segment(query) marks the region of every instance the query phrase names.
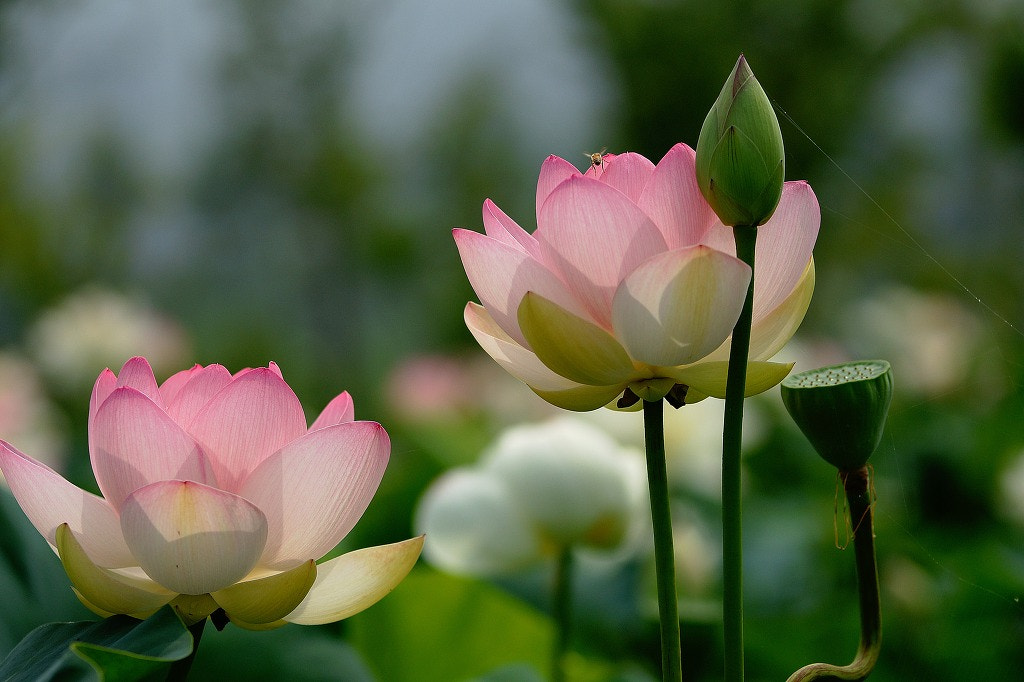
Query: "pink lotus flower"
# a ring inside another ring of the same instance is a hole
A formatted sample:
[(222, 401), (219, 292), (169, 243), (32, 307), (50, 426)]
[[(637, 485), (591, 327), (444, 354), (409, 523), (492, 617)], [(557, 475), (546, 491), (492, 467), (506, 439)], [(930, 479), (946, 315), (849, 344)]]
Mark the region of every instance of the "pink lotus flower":
[[(582, 411), (600, 408), (628, 390), (647, 401), (662, 398), (678, 383), (688, 387), (687, 403), (709, 396), (724, 397), (730, 333), (739, 315), (751, 270), (736, 258), (731, 229), (724, 227), (700, 193), (695, 176), (695, 152), (679, 143), (656, 166), (639, 154), (606, 155), (583, 174), (565, 160), (551, 155), (542, 166), (537, 192), (537, 231), (530, 235), (488, 199), (483, 205), (484, 234), (456, 228), (454, 236), (470, 281), (482, 304), (467, 304), (465, 322), (479, 343), (498, 363), (549, 402), (563, 408)], [(814, 281), (812, 250), (821, 217), (813, 192), (805, 182), (788, 182), (773, 218), (759, 228), (755, 265), (756, 279), (747, 395), (762, 391), (782, 381), (793, 365), (767, 362), (795, 332), (808, 307)]]
[(319, 624), (343, 619), (377, 602), (405, 577), (421, 552), (422, 538), (354, 551), (320, 564), (315, 563), (345, 536), (364, 512), (381, 479), (390, 454), (390, 439), (378, 423), (353, 421), (353, 402), (346, 392), (334, 398), (308, 429), (300, 403), (275, 364), (231, 375), (222, 365), (198, 366), (175, 374), (158, 386), (148, 361), (132, 357), (117, 376), (108, 369), (99, 376), (93, 390), (88, 424), (91, 462), (103, 498), (81, 490), (44, 465), (0, 440), (0, 468), (29, 520), (57, 552), (80, 600), (100, 616), (122, 613), (143, 618), (169, 602), (191, 624), (220, 609), (239, 627), (263, 630), (286, 623)]

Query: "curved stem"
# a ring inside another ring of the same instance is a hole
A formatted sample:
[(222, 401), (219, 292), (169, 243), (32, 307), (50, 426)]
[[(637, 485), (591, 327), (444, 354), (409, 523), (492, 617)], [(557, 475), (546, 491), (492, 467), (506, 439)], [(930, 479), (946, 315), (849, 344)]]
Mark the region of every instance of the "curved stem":
[(562, 682), (566, 681), (565, 658), (570, 646), (572, 614), (571, 604), (572, 596), (573, 551), (571, 545), (566, 545), (560, 552), (557, 559), (552, 601), (553, 605), (553, 612), (557, 627), (557, 640), (552, 660), (551, 678), (552, 682)]
[(655, 560), (660, 621), (662, 664), (662, 678), (664, 682), (680, 682), (682, 678), (680, 630), (675, 580), (675, 566), (664, 440), (664, 410), (662, 400), (652, 402), (644, 401), (645, 444), (655, 549)]
[(206, 617), (187, 628), (193, 637), (193, 645), (191, 653), (186, 657), (180, 660), (176, 661), (171, 665), (166, 678), (167, 682), (182, 682), (187, 680), (189, 672), (195, 659), (204, 630), (207, 619)]
[(723, 543), (723, 579), (724, 669), (726, 682), (741, 682), (744, 677), (743, 638), (742, 565), (741, 450), (744, 400), (753, 303), (755, 245), (757, 230), (756, 226), (737, 226), (733, 228), (738, 258), (751, 267), (751, 279), (740, 315), (733, 330), (727, 378), (723, 435), (722, 487)]
[(873, 517), (868, 469), (865, 467), (855, 471), (841, 473), (853, 525), (854, 545), (860, 609), (860, 643), (854, 661), (845, 666), (818, 663), (807, 665), (791, 675), (786, 682), (808, 682), (815, 680), (861, 681), (866, 679), (871, 672), (878, 658), (881, 644), (881, 616), (878, 580), (874, 544)]

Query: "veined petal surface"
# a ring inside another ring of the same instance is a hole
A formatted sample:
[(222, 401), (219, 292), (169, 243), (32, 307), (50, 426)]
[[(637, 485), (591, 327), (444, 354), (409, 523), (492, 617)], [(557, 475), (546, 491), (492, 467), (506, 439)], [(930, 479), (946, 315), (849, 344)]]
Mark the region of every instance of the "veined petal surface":
[(789, 296), (773, 309), (752, 325), (749, 355), (752, 360), (767, 360), (776, 354), (792, 338), (802, 321), (810, 304), (815, 282), (815, 272), (813, 258), (808, 263), (803, 275)]
[(96, 565), (90, 558), (67, 524), (62, 524), (55, 532), (56, 544), (61, 561), (70, 579), (83, 598), (96, 607), (110, 613), (147, 613), (155, 610), (172, 600), (177, 594), (151, 582), (133, 581), (126, 577)]
[[(687, 384), (702, 395), (725, 399), (728, 362), (722, 360), (714, 362), (701, 362), (691, 366), (674, 368), (666, 368), (665, 373), (680, 383)], [(746, 397), (758, 394), (780, 383), (791, 371), (794, 363), (776, 363), (760, 361), (748, 361), (745, 391)]]
[(482, 213), (482, 218), (486, 235), (496, 240), (504, 243), (514, 248), (524, 251), (534, 257), (539, 258), (539, 246), (535, 238), (521, 227), (488, 198), (484, 203)]
[(657, 165), (638, 200), (638, 205), (653, 221), (661, 231), (670, 250), (697, 244), (717, 221), (717, 217), (700, 192), (695, 173), (695, 151), (682, 143), (674, 145)]
[(563, 282), (543, 265), (525, 252), (481, 234), (472, 231), (456, 229), (453, 234), (469, 280), (484, 307), (488, 310), (496, 323), (510, 336), (522, 345), (528, 345), (520, 329), (517, 317), (518, 307), (527, 291), (534, 291), (579, 316), (587, 317), (587, 313), (571, 295)]
[(188, 429), (202, 445), (211, 459), (219, 486), (224, 490), (235, 491), (252, 471), (265, 459), (282, 447), (307, 431), (306, 422), (300, 403), (292, 390), (272, 368), (257, 368), (239, 374), (223, 389), (215, 395), (197, 415)]
[(631, 202), (637, 203), (639, 198), (655, 169), (654, 165), (651, 161), (639, 154), (632, 152), (627, 152), (614, 156), (614, 162), (606, 165), (600, 179), (607, 185), (615, 188), (627, 196)]
[(634, 370), (630, 357), (616, 339), (602, 328), (569, 312), (555, 303), (529, 291), (519, 306), (519, 323), (536, 356), (555, 373), (582, 384), (603, 386), (627, 382)]
[(161, 404), (165, 406), (169, 405), (178, 392), (191, 378), (197, 372), (202, 371), (203, 367), (199, 364), (195, 364), (190, 368), (177, 372), (169, 377), (159, 386), (159, 390), (161, 397)]
[(354, 403), (350, 394), (346, 391), (333, 398), (328, 404), (310, 427), (310, 431), (337, 424), (350, 422), (354, 420)]
[(536, 193), (536, 210), (538, 226), (540, 222), (540, 216), (542, 208), (554, 189), (568, 178), (582, 175), (576, 167), (564, 159), (552, 155), (547, 157), (541, 166)]
[(127, 498), (121, 510), (121, 524), (125, 539), (142, 569), (159, 584), (178, 593), (197, 595), (226, 588), (245, 577), (257, 562), (266, 544), (267, 532), (267, 517), (250, 502), (233, 494), (190, 481), (161, 481), (140, 489)]
[(555, 188), (541, 210), (536, 236), (548, 263), (558, 271), (571, 293), (588, 311), (593, 320), (607, 329), (611, 326), (612, 299), (619, 283), (647, 258), (666, 250), (665, 242), (659, 230), (643, 212), (624, 195), (598, 180), (580, 176), (570, 178)]
[[(755, 279), (753, 317), (754, 322), (780, 304), (796, 286), (803, 274), (812, 252), (820, 224), (820, 209), (813, 191), (807, 183), (802, 181), (784, 182), (782, 196), (772, 218), (758, 228), (755, 255), (754, 275)], [(731, 255), (735, 255), (735, 244), (731, 229), (719, 224), (708, 231), (702, 242)]]
[(180, 387), (166, 404), (168, 413), (179, 425), (189, 425), (202, 408), (218, 393), (232, 381), (231, 373), (222, 365), (214, 364), (205, 367), (191, 374), (186, 382)]
[(93, 469), (97, 482), (107, 501), (119, 510), (126, 497), (139, 488), (153, 482), (171, 479), (190, 480), (208, 484), (214, 484), (214, 474), (207, 456), (199, 445), (147, 396), (135, 389), (126, 387), (117, 389), (110, 395), (96, 414), (89, 444)]
[(382, 479), (390, 455), (390, 441), (384, 429), (376, 422), (349, 422), (315, 430), (289, 444), (263, 462), (243, 484), (240, 494), (259, 508), (268, 519), (268, 538), (259, 565), (280, 570), (288, 569), (303, 561), (320, 558), (345, 537), (368, 506)]
[(317, 566), (317, 578), (308, 594), (298, 607), (284, 618), (288, 622), (309, 625), (323, 624), (347, 618), (379, 601), (400, 583), (413, 567), (422, 549), (423, 536), (397, 543), (367, 548), (347, 553)]
[(613, 321), (616, 334), (632, 358), (651, 365), (676, 366), (695, 362), (717, 348), (730, 333), (738, 318), (750, 279), (750, 268), (736, 258), (705, 246), (694, 246), (660, 254), (648, 260), (627, 277), (616, 293), (613, 305)]
[(159, 392), (159, 388), (152, 369), (148, 361), (144, 358), (136, 356), (125, 362), (117, 376), (117, 387), (130, 387), (146, 395), (157, 404), (163, 407), (162, 399)]
[(96, 413), (102, 404), (117, 387), (117, 377), (110, 369), (104, 369), (98, 377), (94, 385), (90, 400), (90, 408), (88, 420), (88, 427), (91, 439), (92, 426)]
[(465, 308), (465, 319), (467, 326), (483, 349), (501, 366), (513, 376), (526, 384), (536, 393), (556, 406), (577, 411), (587, 411), (602, 406), (622, 391), (622, 385), (590, 386), (574, 382), (553, 372), (532, 352), (518, 345), (497, 326), (483, 307), (470, 302)]
[(47, 466), (31, 458), (0, 440), (0, 467), (12, 492), (31, 523), (53, 548), (57, 548), (56, 529), (64, 523), (82, 539), (86, 551), (93, 561), (102, 566), (116, 568), (138, 565), (123, 538), (117, 513), (106, 500), (81, 489), (71, 483)]
[(244, 627), (252, 625), (263, 625), (280, 620), (293, 611), (302, 601), (308, 593), (316, 578), (317, 568), (313, 559), (302, 563), (290, 570), (262, 578), (238, 583), (225, 589), (212, 593), (212, 597), (225, 611), (230, 619)]

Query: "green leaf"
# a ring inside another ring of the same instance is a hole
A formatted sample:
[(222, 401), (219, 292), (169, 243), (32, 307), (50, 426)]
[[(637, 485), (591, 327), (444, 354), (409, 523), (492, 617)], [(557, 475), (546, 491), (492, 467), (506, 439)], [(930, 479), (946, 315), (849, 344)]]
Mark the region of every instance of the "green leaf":
[(102, 680), (106, 682), (127, 682), (133, 680), (160, 679), (169, 664), (188, 656), (192, 650), (192, 636), (168, 605), (143, 622), (126, 616), (115, 616), (98, 622), (90, 621), (45, 624), (30, 632), (8, 655), (0, 666), (0, 680), (36, 680), (42, 682), (50, 680)]

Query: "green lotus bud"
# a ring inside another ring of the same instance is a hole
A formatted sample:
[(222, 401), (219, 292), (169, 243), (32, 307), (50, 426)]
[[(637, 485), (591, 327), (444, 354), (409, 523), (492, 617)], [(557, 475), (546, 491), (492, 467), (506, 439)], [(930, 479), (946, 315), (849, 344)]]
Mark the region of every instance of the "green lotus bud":
[(794, 374), (783, 381), (781, 390), (783, 401), (789, 413), (821, 457), (841, 471), (854, 471), (863, 467), (879, 443), (884, 426), (893, 388), (892, 372), (888, 362), (881, 360), (852, 362)]
[(749, 67), (742, 54), (705, 120), (700, 132), (696, 152), (696, 172), (698, 184), (703, 195), (725, 225), (761, 225), (772, 216), (781, 196), (784, 177), (784, 149), (781, 131), (770, 101)]

